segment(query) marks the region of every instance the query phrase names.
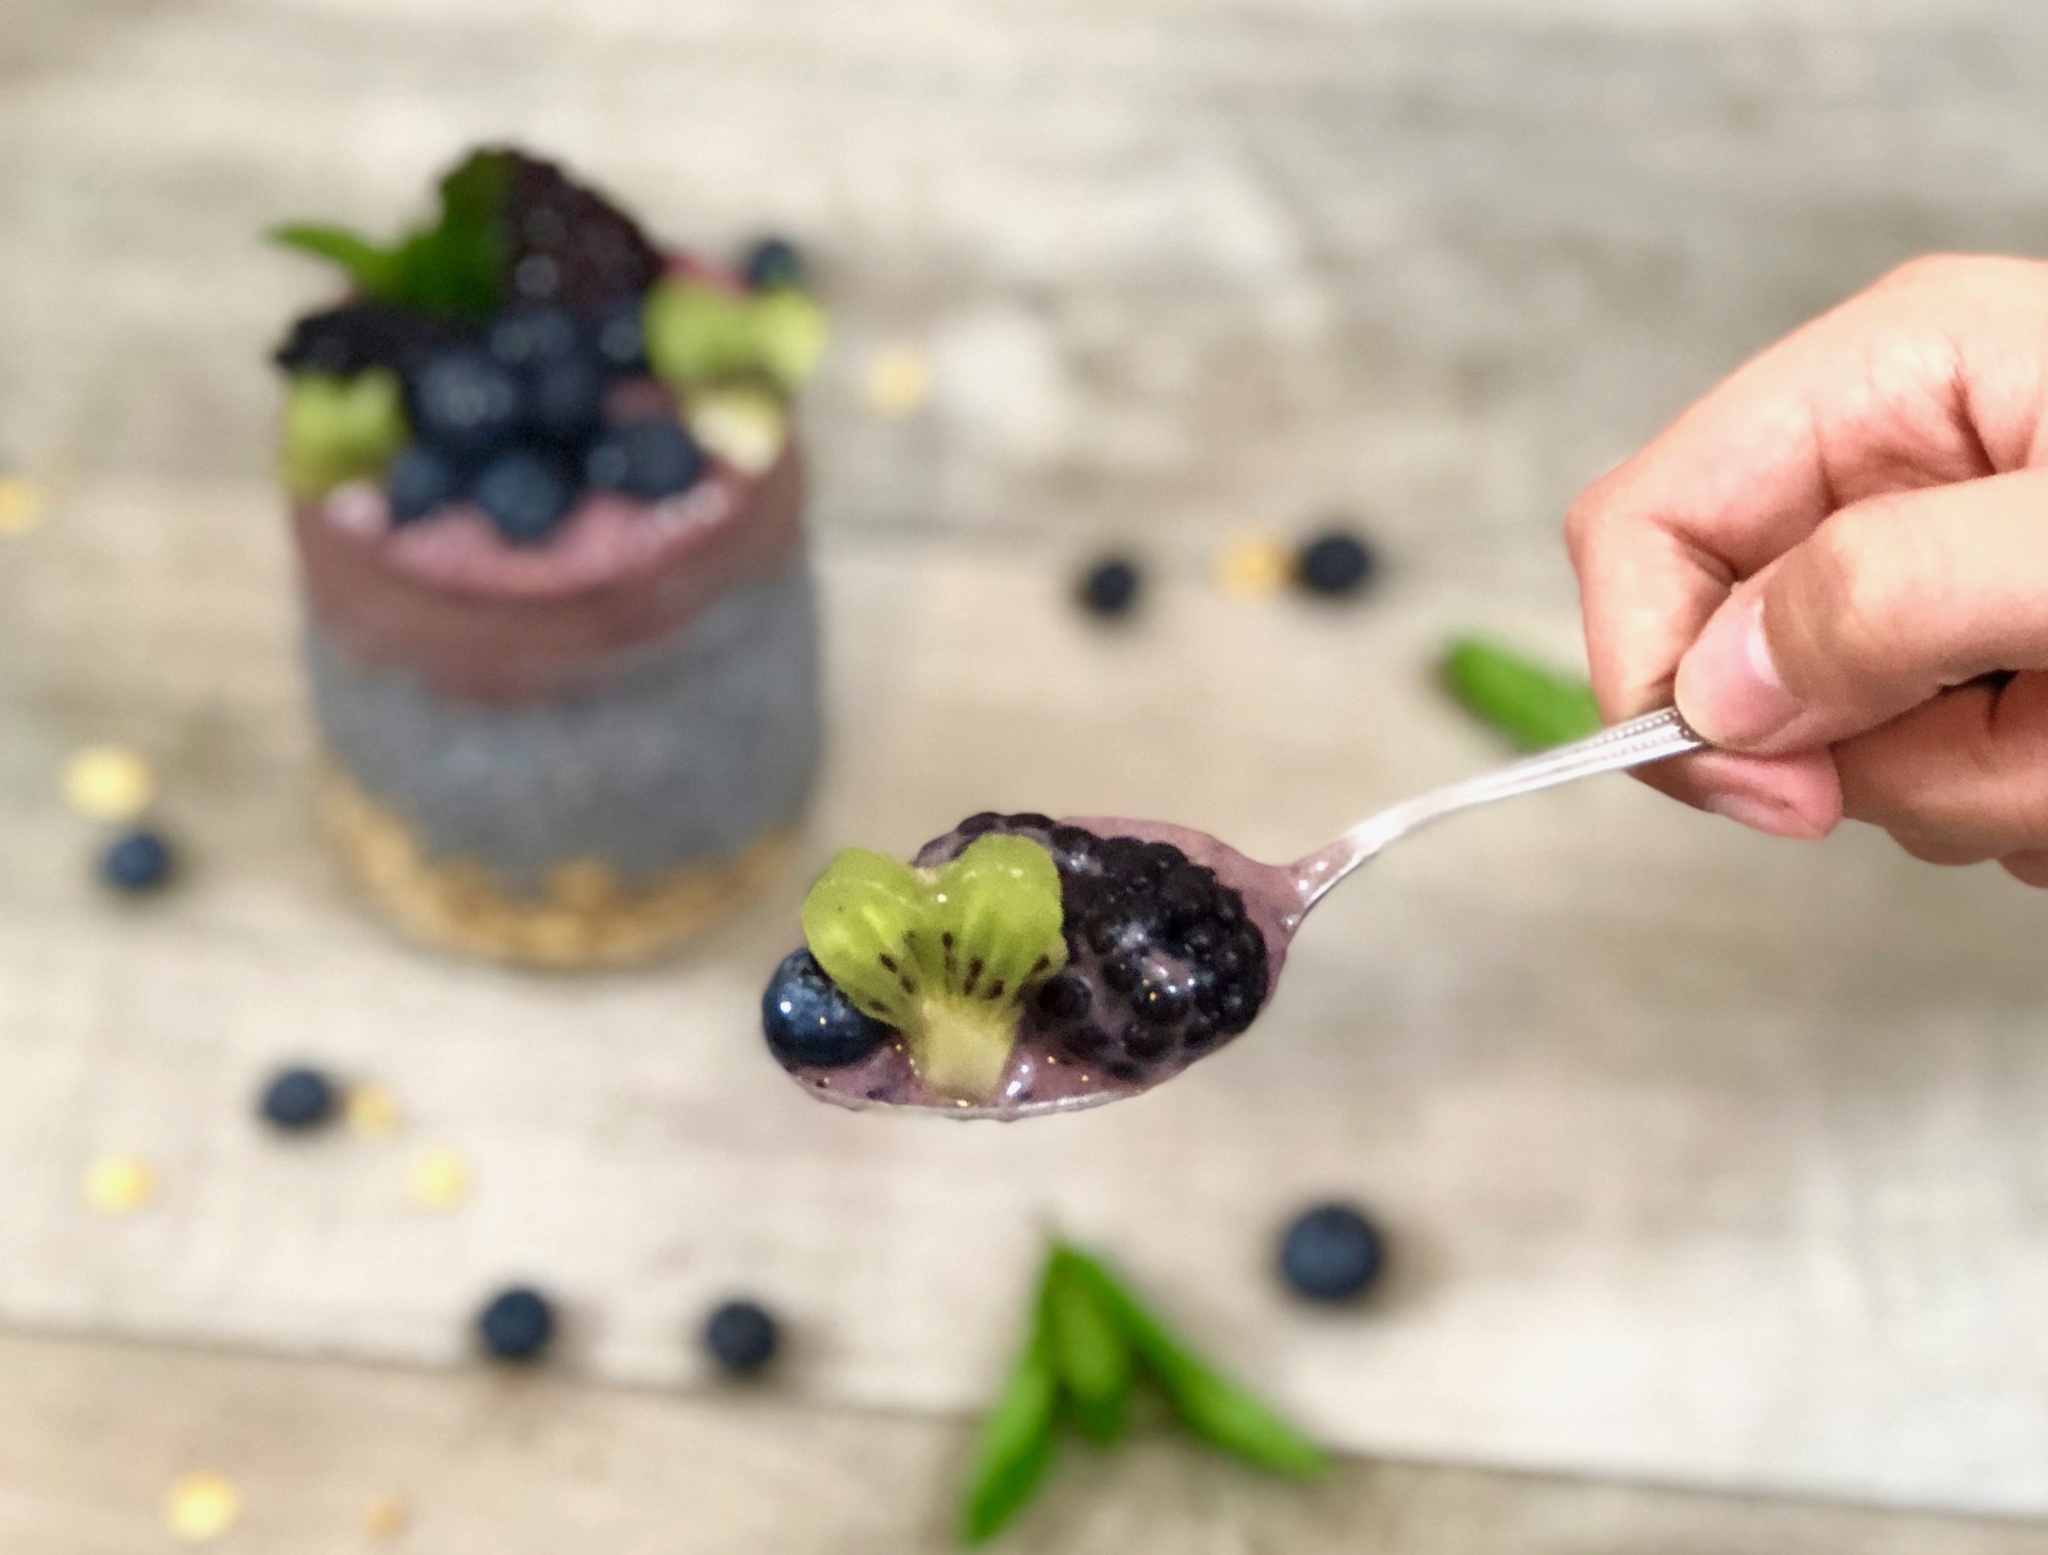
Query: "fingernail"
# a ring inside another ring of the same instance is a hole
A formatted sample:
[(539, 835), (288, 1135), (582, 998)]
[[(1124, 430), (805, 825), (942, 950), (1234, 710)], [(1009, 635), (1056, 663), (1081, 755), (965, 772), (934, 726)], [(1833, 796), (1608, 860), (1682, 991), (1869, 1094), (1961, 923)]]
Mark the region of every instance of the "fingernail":
[(1788, 727), (1801, 711), (1801, 703), (1788, 691), (1777, 672), (1763, 628), (1761, 595), (1756, 595), (1724, 605), (1686, 654), (1677, 673), (1677, 702), (1685, 719), (1711, 743), (1740, 747), (1758, 743)]
[(1816, 835), (1813, 826), (1783, 805), (1747, 793), (1723, 793), (1703, 801), (1703, 808), (1709, 812), (1769, 835), (1792, 838), (1809, 838)]

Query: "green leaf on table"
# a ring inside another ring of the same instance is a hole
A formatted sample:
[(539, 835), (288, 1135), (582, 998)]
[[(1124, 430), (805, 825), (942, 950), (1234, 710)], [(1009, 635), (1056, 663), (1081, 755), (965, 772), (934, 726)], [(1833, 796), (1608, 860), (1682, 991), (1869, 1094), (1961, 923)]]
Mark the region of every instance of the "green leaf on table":
[(1097, 1259), (1066, 1247), (1063, 1262), (1074, 1279), (1090, 1288), (1100, 1306), (1120, 1327), (1134, 1352), (1159, 1385), (1181, 1421), (1202, 1439), (1260, 1468), (1297, 1477), (1315, 1476), (1327, 1465), (1323, 1451), (1244, 1387), (1223, 1375), (1176, 1335)]
[(1446, 687), (1468, 710), (1507, 734), (1517, 746), (1534, 752), (1597, 733), (1603, 723), (1590, 686), (1582, 677), (1555, 671), (1497, 644), (1477, 638), (1454, 639), (1441, 664)]
[(993, 1539), (1022, 1508), (1039, 1485), (1052, 1455), (1058, 1412), (1059, 1383), (1045, 1316), (1047, 1308), (1043, 1286), (1033, 1306), (1032, 1329), (1000, 1397), (983, 1421), (962, 1507), (960, 1535), (963, 1544), (978, 1545)]
[(1126, 1427), (1134, 1369), (1131, 1346), (1126, 1332), (1069, 1251), (1058, 1246), (1051, 1251), (1045, 1295), (1046, 1311), (1056, 1369), (1071, 1416), (1084, 1433), (1099, 1443), (1112, 1443), (1121, 1437)]

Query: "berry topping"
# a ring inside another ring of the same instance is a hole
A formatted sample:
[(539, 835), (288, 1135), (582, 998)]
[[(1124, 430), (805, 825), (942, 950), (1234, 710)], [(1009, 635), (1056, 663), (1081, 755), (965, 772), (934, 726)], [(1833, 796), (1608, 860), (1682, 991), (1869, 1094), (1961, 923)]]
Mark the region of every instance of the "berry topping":
[(744, 256), (740, 269), (747, 286), (757, 291), (781, 288), (805, 288), (808, 278), (808, 267), (800, 251), (786, 239), (770, 236), (757, 241)]
[(594, 353), (579, 353), (548, 361), (536, 369), (530, 378), (529, 396), (532, 427), (545, 439), (577, 448), (598, 428), (603, 414), (607, 384), (604, 369)]
[(260, 1113), (264, 1120), (280, 1130), (292, 1132), (311, 1130), (331, 1120), (337, 1110), (338, 1090), (324, 1073), (308, 1068), (293, 1068), (277, 1073), (265, 1088), (260, 1101)]
[(981, 815), (969, 819), (919, 853), (918, 863), (930, 867), (981, 841), (1011, 834), (1037, 841), (1055, 861), (1061, 887), (1065, 969), (1041, 987), (1025, 1022), (1025, 1034), (1128, 1083), (1150, 1082), (1212, 1050), (1249, 1027), (1266, 999), (1269, 960), (1264, 934), (1247, 918), (1240, 894), (1170, 843), (1097, 835), (1037, 814)]
[(542, 543), (569, 514), (575, 495), (571, 482), (556, 462), (534, 451), (516, 449), (493, 458), (478, 475), (471, 494), (492, 520), (499, 533), (511, 544), (526, 545)]
[(889, 1035), (886, 1026), (862, 1013), (824, 973), (808, 949), (798, 950), (785, 959), (768, 985), (762, 1002), (764, 1031), (772, 1052), (785, 1064), (830, 1068), (846, 1067), (866, 1059)]
[(106, 883), (119, 890), (138, 893), (154, 890), (166, 884), (174, 871), (175, 858), (167, 842), (154, 831), (138, 830), (121, 837), (104, 854), (101, 861), (101, 874)]
[(507, 311), (493, 323), (486, 338), (491, 356), (516, 371), (531, 371), (548, 362), (578, 355), (584, 345), (583, 333), (573, 315), (558, 307), (522, 307)]
[(757, 1375), (776, 1357), (780, 1340), (779, 1326), (773, 1315), (761, 1305), (749, 1300), (735, 1300), (719, 1306), (707, 1320), (702, 1334), (705, 1350), (723, 1371), (738, 1378)]
[(301, 496), (319, 496), (339, 485), (380, 471), (407, 438), (399, 380), (387, 370), (371, 369), (348, 379), (308, 375), (293, 378), (284, 416), (283, 474), (288, 488)]
[(1296, 567), (1298, 581), (1308, 592), (1328, 597), (1342, 597), (1359, 593), (1370, 583), (1377, 569), (1377, 559), (1373, 551), (1362, 539), (1347, 531), (1334, 530), (1311, 539), (1302, 547)]
[(702, 477), (706, 462), (699, 446), (678, 423), (664, 419), (651, 419), (609, 429), (593, 443), (585, 459), (585, 474), (591, 485), (648, 500), (658, 499), (686, 490)]
[(404, 374), (434, 352), (463, 342), (468, 334), (460, 324), (426, 313), (381, 302), (356, 302), (300, 318), (273, 359), (288, 372), (347, 378), (371, 368), (385, 368)]
[(1105, 618), (1116, 618), (1126, 615), (1137, 602), (1142, 584), (1141, 574), (1133, 561), (1121, 556), (1103, 558), (1088, 569), (1078, 585), (1077, 598), (1083, 609), (1094, 615)]
[(637, 298), (610, 305), (596, 316), (593, 338), (598, 355), (609, 371), (622, 376), (644, 373), (648, 371), (643, 318), (643, 303)]
[(425, 517), (461, 496), (467, 475), (462, 463), (433, 448), (415, 444), (404, 450), (393, 462), (385, 478), (393, 523), (403, 525)]
[(427, 363), (411, 382), (411, 418), (416, 435), (422, 441), (458, 458), (479, 457), (508, 445), (520, 428), (528, 410), (521, 379), (513, 370), (484, 350), (465, 348), (442, 353)]
[(571, 181), (553, 164), (513, 151), (502, 153), (511, 163), (511, 180), (505, 211), (508, 294), (523, 302), (556, 303), (584, 312), (645, 293), (662, 274), (662, 257), (635, 222), (605, 198)]
[(902, 1032), (915, 1071), (932, 1092), (967, 1101), (988, 1101), (999, 1092), (1016, 1042), (1026, 994), (1063, 964), (1060, 880), (1051, 856), (1040, 843), (1015, 835), (977, 838), (947, 862), (921, 871), (866, 849), (843, 851), (805, 898), (802, 916), (809, 947), (825, 971), (862, 1012)]
[(476, 1331), (487, 1352), (500, 1359), (523, 1361), (538, 1359), (553, 1337), (555, 1321), (551, 1304), (541, 1293), (526, 1287), (512, 1287), (498, 1294), (481, 1310), (476, 1319)]
[(1285, 1230), (1279, 1249), (1279, 1269), (1287, 1284), (1304, 1297), (1323, 1302), (1340, 1302), (1362, 1295), (1378, 1279), (1384, 1264), (1384, 1243), (1378, 1230), (1358, 1210), (1348, 1205), (1333, 1203), (1313, 1207), (1297, 1217)]

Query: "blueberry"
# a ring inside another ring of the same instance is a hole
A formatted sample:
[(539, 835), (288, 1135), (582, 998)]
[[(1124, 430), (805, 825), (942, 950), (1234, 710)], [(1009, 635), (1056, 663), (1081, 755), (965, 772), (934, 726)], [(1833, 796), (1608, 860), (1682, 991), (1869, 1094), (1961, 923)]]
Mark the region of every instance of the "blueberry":
[(414, 443), (397, 456), (387, 472), (386, 483), (393, 524), (403, 525), (418, 520), (460, 497), (467, 475), (460, 462), (435, 449)]
[(1362, 539), (1347, 531), (1333, 530), (1313, 538), (1302, 547), (1297, 560), (1297, 577), (1302, 587), (1315, 595), (1342, 597), (1358, 593), (1368, 585), (1377, 569), (1377, 559), (1373, 551)]
[(663, 418), (640, 421), (609, 429), (596, 440), (586, 456), (586, 476), (592, 485), (652, 501), (688, 489), (703, 475), (707, 460), (690, 435), (675, 421)]
[(531, 426), (544, 437), (558, 443), (580, 445), (596, 430), (602, 418), (607, 385), (604, 371), (594, 355), (577, 353), (547, 361), (535, 370), (528, 386)]
[(735, 1300), (719, 1306), (707, 1319), (703, 1332), (704, 1348), (721, 1369), (734, 1376), (749, 1376), (760, 1372), (772, 1361), (779, 1347), (779, 1325), (771, 1313), (751, 1300)]
[(742, 259), (741, 272), (747, 285), (754, 290), (804, 287), (807, 281), (808, 267), (800, 251), (786, 239), (770, 236), (756, 242)]
[(636, 298), (611, 305), (598, 316), (594, 336), (596, 352), (606, 369), (617, 375), (632, 375), (648, 372), (644, 331), (644, 303)]
[(507, 311), (492, 325), (488, 338), (489, 353), (501, 363), (518, 371), (532, 371), (546, 363), (577, 355), (584, 345), (583, 332), (574, 316), (561, 308), (527, 307)]
[(101, 873), (106, 882), (117, 889), (130, 892), (146, 892), (160, 887), (168, 881), (174, 869), (174, 856), (168, 843), (154, 831), (139, 830), (121, 837), (104, 854), (101, 861)]
[(1083, 576), (1076, 594), (1079, 602), (1088, 613), (1107, 619), (1121, 617), (1134, 608), (1141, 590), (1142, 578), (1135, 564), (1126, 557), (1114, 556), (1097, 561)]
[(263, 1118), (278, 1129), (289, 1131), (310, 1130), (330, 1120), (334, 1114), (338, 1098), (336, 1088), (325, 1074), (309, 1068), (293, 1068), (279, 1072), (266, 1087), (261, 1098), (260, 1111)]
[(542, 543), (569, 513), (575, 494), (570, 482), (556, 462), (530, 450), (514, 450), (499, 455), (481, 470), (471, 494), (489, 515), (501, 535), (511, 543), (524, 545)]
[(476, 1317), (476, 1332), (489, 1354), (507, 1360), (531, 1360), (540, 1356), (553, 1337), (555, 1321), (551, 1304), (542, 1294), (527, 1287), (512, 1287), (497, 1294)]
[(1284, 1280), (1300, 1295), (1317, 1301), (1340, 1302), (1362, 1295), (1376, 1280), (1384, 1267), (1384, 1252), (1381, 1234), (1357, 1209), (1341, 1203), (1319, 1205), (1302, 1213), (1285, 1230), (1279, 1252), (1279, 1267)]
[(515, 372), (484, 350), (462, 348), (434, 356), (412, 380), (410, 406), (415, 433), (420, 440), (459, 458), (486, 455), (508, 444), (521, 426), (527, 411), (522, 383)]
[(772, 1053), (785, 1064), (830, 1068), (846, 1067), (867, 1058), (887, 1038), (887, 1028), (855, 1008), (845, 994), (828, 978), (808, 949), (795, 951), (781, 963), (764, 993), (762, 1004), (764, 1031)]

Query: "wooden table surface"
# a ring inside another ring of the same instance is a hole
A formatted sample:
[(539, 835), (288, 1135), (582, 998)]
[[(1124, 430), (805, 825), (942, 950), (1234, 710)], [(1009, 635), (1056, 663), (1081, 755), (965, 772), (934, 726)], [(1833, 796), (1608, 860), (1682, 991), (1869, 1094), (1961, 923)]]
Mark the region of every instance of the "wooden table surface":
[[(350, 909), (312, 838), (283, 536), (263, 476), (273, 387), (251, 363), (316, 278), (248, 241), (274, 218), (326, 211), (387, 224), (466, 139), (517, 132), (601, 172), (671, 231), (729, 243), (765, 220), (814, 238), (845, 322), (812, 416), (833, 657), (835, 758), (807, 862), (847, 837), (902, 848), (982, 805), (1173, 815), (1283, 857), (1385, 801), (1499, 756), (1435, 697), (1425, 669), (1446, 631), (1479, 624), (1567, 657), (1575, 635), (1555, 516), (1572, 489), (1753, 344), (1915, 247), (2038, 244), (2047, 234), (2036, 24), (1995, 7), (1788, 10), (1769, 23), (1712, 8), (1185, 4), (605, 7), (324, 0), (21, 0), (0, 25), (0, 454), (50, 482), (49, 522), (0, 550), (0, 1318), (17, 1327), (0, 1366), (35, 1402), (0, 1425), (0, 1530), (41, 1551), (131, 1549), (172, 1472), (210, 1464), (246, 1482), (249, 1548), (349, 1548), (351, 1507), (389, 1483), (417, 1499), (419, 1549), (693, 1548), (900, 1549), (934, 1541), (959, 1427), (938, 1421), (986, 1396), (1044, 1222), (1112, 1246), (1189, 1326), (1334, 1441), (1367, 1453), (1973, 1512), (2048, 1514), (2048, 1071), (2037, 899), (1995, 877), (1918, 869), (1870, 837), (1774, 847), (1613, 781), (1463, 821), (1393, 854), (1321, 912), (1261, 1033), (1145, 1103), (1009, 1131), (879, 1122), (819, 1110), (781, 1082), (747, 1036), (760, 971), (789, 939), (796, 881), (669, 969), (581, 985), (437, 964), (394, 945)], [(1028, 1537), (1052, 1548), (1174, 1548), (2026, 1549), (2039, 1532), (1443, 1468), (1360, 1467), (1305, 1498), (1163, 1446), (1076, 1472)], [(569, 1304), (568, 1372), (670, 1391), (699, 1381), (685, 1334), (706, 1300), (745, 1286), (791, 1314), (799, 1341), (778, 1391), (755, 1402), (316, 1362), (318, 1354), (451, 1366), (478, 1295), (513, 1275), (545, 1279)], [(102, 899), (85, 874), (95, 835), (56, 800), (63, 755), (97, 738), (131, 742), (158, 762), (192, 879), (141, 912)], [(1375, 604), (1352, 615), (1224, 596), (1208, 566), (1233, 533), (1294, 531), (1326, 504), (1365, 507), (1393, 563)], [(1310, 1320), (1278, 1299), (1265, 1266), (1273, 1226), (1301, 1197), (1357, 1193), (1387, 1218), (1401, 1255), (1387, 1298), (1353, 1320)], [(396, 1140), (282, 1152), (248, 1122), (252, 1086), (294, 1055), (390, 1084), (410, 1121)], [(1105, 638), (1064, 608), (1068, 569), (1107, 538), (1141, 545), (1160, 584), (1137, 631)], [(164, 1179), (150, 1214), (110, 1223), (80, 1208), (79, 1177), (104, 1152), (144, 1155)], [(891, 341), (923, 353), (935, 398), (904, 421), (865, 410), (862, 375)], [(405, 1204), (406, 1161), (444, 1142), (475, 1164), (474, 1200), (438, 1217)]]

